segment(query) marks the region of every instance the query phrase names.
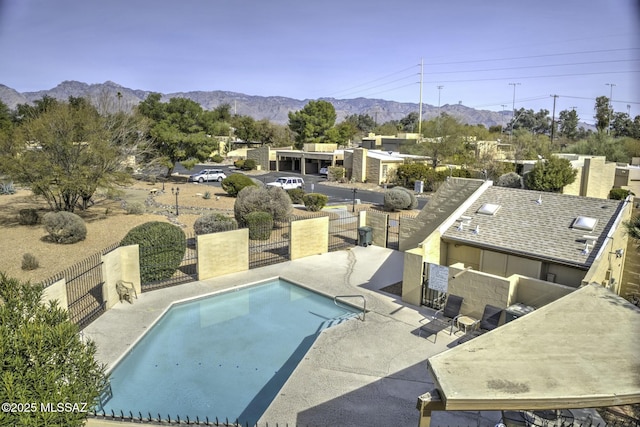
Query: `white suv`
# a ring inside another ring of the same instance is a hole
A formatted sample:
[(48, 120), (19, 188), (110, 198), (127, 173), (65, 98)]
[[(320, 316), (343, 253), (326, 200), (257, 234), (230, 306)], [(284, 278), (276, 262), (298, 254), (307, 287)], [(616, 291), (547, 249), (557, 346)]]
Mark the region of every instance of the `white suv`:
[(298, 188), (304, 189), (305, 184), (303, 178), (287, 177), (282, 177), (275, 179), (277, 180), (266, 185), (274, 187), (279, 187), (285, 190), (293, 189)]
[(226, 174), (222, 170), (218, 169), (205, 169), (197, 173), (190, 175), (188, 181), (191, 182), (196, 182), (196, 181), (201, 183), (205, 181), (216, 181), (220, 182), (226, 178)]

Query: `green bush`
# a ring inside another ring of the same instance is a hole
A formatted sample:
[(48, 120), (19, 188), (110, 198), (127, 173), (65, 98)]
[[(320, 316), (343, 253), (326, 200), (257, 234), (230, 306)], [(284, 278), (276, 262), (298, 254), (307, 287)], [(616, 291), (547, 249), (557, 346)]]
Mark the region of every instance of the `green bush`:
[(39, 263), (36, 257), (33, 255), (29, 253), (24, 253), (26, 254), (23, 254), (22, 264), (21, 266), (22, 270), (28, 270), (28, 271), (37, 269), (39, 267)]
[(234, 205), (234, 215), (239, 225), (246, 226), (246, 218), (251, 212), (260, 211), (270, 213), (274, 221), (285, 221), (289, 216), (293, 209), (290, 198), (284, 190), (278, 187), (265, 187), (249, 186), (240, 191)]
[(311, 193), (304, 195), (303, 199), (305, 207), (310, 211), (319, 211), (327, 204), (328, 200), (328, 196), (318, 193)]
[(206, 234), (237, 229), (237, 223), (235, 219), (216, 213), (209, 214), (205, 214), (197, 219), (194, 224), (194, 230), (197, 235), (201, 235)]
[(414, 209), (416, 208), (418, 204), (417, 199), (414, 193), (414, 191), (407, 189), (403, 187), (398, 187), (393, 189), (406, 192), (409, 195), (410, 199), (410, 203), (405, 209), (409, 210)]
[(384, 209), (389, 211), (393, 211), (409, 209), (409, 207), (411, 204), (411, 198), (408, 192), (404, 191), (400, 188), (394, 188), (389, 190), (385, 191), (384, 196)]
[(46, 231), (49, 233), (48, 240), (55, 243), (66, 244), (71, 244), (85, 239), (87, 232), (86, 226), (81, 217), (73, 213), (64, 211), (58, 212), (50, 212), (44, 215), (42, 221)]
[(238, 173), (234, 173), (224, 179), (221, 183), (223, 190), (233, 197), (236, 197), (240, 191), (246, 187), (251, 186), (256, 186), (255, 182), (250, 178), (245, 175)]
[(36, 209), (30, 208), (24, 209), (19, 209), (19, 216), (18, 220), (21, 225), (35, 225), (40, 222), (40, 218)]
[(520, 175), (514, 172), (510, 172), (500, 176), (496, 181), (495, 185), (500, 187), (515, 188), (522, 188), (522, 181)]
[(119, 246), (139, 245), (140, 261), (140, 273), (142, 282), (147, 283), (165, 279), (171, 277), (180, 265), (186, 251), (186, 239), (185, 234), (181, 228), (165, 222), (154, 221), (142, 224), (130, 230), (121, 242)]
[(288, 194), (292, 202), (293, 203), (298, 204), (302, 204), (304, 203), (303, 198), (305, 194), (305, 193), (304, 189), (300, 188), (294, 188), (296, 189), (291, 189), (287, 190), (287, 194)]
[(340, 181), (345, 178), (346, 172), (344, 167), (340, 167), (330, 166), (332, 167), (328, 167), (328, 175), (327, 177), (328, 181)]
[(244, 159), (240, 159), (235, 161), (234, 162), (234, 166), (239, 169), (243, 169), (245, 161)]
[(214, 163), (222, 163), (224, 160), (224, 158), (218, 154), (216, 154), (211, 157), (211, 161)]
[(139, 202), (135, 202), (131, 203), (127, 203), (125, 210), (127, 214), (134, 215), (140, 215), (144, 213), (146, 209), (144, 204)]
[(609, 199), (618, 200), (623, 200), (631, 194), (632, 194), (630, 190), (619, 188), (614, 188), (610, 190), (608, 197)]
[(254, 240), (269, 240), (271, 232), (273, 228), (273, 216), (269, 212), (255, 211), (248, 214), (245, 219), (247, 225), (249, 230), (249, 239)]
[(253, 159), (249, 159), (251, 158), (247, 159), (246, 159), (243, 164), (242, 167), (243, 170), (252, 170), (256, 169), (257, 165), (257, 162)]
[(207, 200), (211, 199), (211, 193), (210, 191), (206, 191), (203, 196), (203, 199)]

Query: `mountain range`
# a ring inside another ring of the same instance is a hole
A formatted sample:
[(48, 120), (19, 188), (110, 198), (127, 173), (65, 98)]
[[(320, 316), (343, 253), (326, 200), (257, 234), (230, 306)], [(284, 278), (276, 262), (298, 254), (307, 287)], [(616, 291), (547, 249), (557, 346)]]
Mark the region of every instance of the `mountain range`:
[[(7, 86), (0, 84), (0, 100), (12, 110), (19, 104), (30, 104), (46, 95), (61, 100), (66, 100), (70, 97), (88, 97), (93, 104), (108, 111), (129, 110), (146, 98), (153, 91), (130, 89), (110, 81), (99, 84), (91, 84), (75, 81), (64, 81), (52, 89), (21, 93)], [(255, 96), (226, 91), (191, 91), (162, 94), (162, 102), (174, 97), (188, 98), (198, 103), (205, 109), (213, 109), (224, 104), (230, 105), (232, 113), (249, 116), (257, 120), (266, 119), (275, 123), (284, 124), (288, 123), (288, 112), (300, 110), (309, 101), (277, 96)], [(320, 98), (333, 104), (337, 114), (337, 122), (352, 114), (368, 114), (378, 123), (401, 119), (413, 112), (418, 112), (420, 106), (416, 103), (404, 103), (379, 99), (360, 98), (350, 99)], [(506, 123), (511, 117), (511, 112), (504, 113), (486, 110), (477, 110), (460, 104), (437, 106), (423, 104), (423, 121), (439, 116), (439, 111), (450, 115), (469, 125), (483, 124), (487, 127)]]

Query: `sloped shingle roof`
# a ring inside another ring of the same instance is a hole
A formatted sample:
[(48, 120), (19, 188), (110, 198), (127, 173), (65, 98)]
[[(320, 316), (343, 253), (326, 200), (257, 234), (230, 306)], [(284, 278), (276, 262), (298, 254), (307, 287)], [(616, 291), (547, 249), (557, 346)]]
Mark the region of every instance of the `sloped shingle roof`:
[[(464, 212), (464, 217), (470, 217), (469, 225), (459, 231), (457, 222), (443, 234), (443, 239), (479, 247), (572, 265), (588, 269), (601, 246), (625, 202), (621, 201), (582, 197), (499, 187), (490, 187)], [(572, 224), (578, 216), (585, 216), (597, 219), (597, 223), (593, 231), (588, 231), (572, 228)], [(500, 208), (494, 216), (476, 213), (484, 203), (499, 204)], [(585, 235), (598, 237), (594, 248), (592, 244), (588, 254), (582, 253), (585, 246)], [(479, 226), (479, 234), (474, 234), (475, 226)], [(537, 203), (540, 196), (543, 203)]]

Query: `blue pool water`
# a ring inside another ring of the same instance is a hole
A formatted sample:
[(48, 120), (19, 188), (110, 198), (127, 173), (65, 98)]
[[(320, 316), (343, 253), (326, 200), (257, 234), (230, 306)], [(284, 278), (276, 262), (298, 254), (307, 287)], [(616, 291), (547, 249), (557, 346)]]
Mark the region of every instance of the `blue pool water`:
[(323, 329), (355, 316), (355, 311), (336, 306), (331, 299), (277, 278), (266, 283), (175, 305), (157, 322), (112, 371), (110, 378), (113, 396), (103, 407), (106, 412), (142, 414), (174, 419), (178, 416), (182, 419), (208, 418), (255, 424)]

